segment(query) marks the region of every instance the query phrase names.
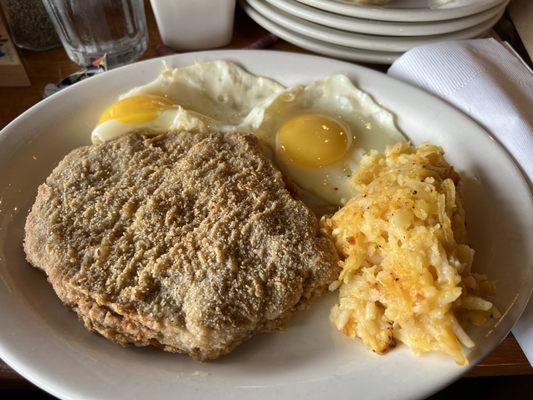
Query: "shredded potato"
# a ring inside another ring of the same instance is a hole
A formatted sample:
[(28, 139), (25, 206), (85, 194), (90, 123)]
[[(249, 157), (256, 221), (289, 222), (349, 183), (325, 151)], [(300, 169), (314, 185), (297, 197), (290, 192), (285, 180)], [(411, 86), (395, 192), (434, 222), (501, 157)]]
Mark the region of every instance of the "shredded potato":
[(475, 345), (460, 325), (467, 323), (482, 324), (497, 312), (491, 303), (483, 298), (495, 291), (493, 285), (485, 276), (470, 272), (474, 251), (468, 246), (464, 212), (456, 187), (460, 177), (446, 161), (442, 149), (425, 143), (417, 148), (401, 143), (387, 149), (384, 154), (373, 151), (365, 155), (353, 178), (359, 193), (334, 215), (321, 221), (322, 229), (331, 236), (343, 258), (340, 279), (329, 287), (333, 290), (339, 287), (339, 300), (331, 312), (331, 319), (337, 328), (350, 337), (359, 337), (370, 350), (382, 354), (394, 346), (397, 340), (406, 344), (416, 353), (435, 351), (447, 354), (460, 364), (468, 364), (461, 344), (468, 347)]

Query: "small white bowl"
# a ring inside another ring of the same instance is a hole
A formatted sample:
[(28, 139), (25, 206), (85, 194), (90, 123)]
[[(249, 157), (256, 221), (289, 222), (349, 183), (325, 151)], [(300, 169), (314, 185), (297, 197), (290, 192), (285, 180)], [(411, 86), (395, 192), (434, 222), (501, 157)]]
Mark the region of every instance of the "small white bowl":
[(232, 40), (235, 4), (235, 0), (151, 0), (151, 4), (162, 40), (164, 44), (176, 50), (191, 50), (215, 48), (226, 45)]

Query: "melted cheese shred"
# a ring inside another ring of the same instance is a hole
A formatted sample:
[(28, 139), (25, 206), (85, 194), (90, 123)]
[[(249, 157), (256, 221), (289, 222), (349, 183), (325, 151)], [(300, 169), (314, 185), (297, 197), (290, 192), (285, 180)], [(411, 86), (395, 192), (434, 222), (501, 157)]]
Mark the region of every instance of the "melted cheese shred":
[(474, 250), (468, 246), (464, 212), (456, 187), (460, 177), (447, 162), (441, 148), (428, 144), (423, 144), (417, 148), (407, 144), (398, 144), (381, 153), (372, 151), (365, 155), (353, 178), (359, 193), (334, 215), (321, 221), (322, 229), (332, 237), (343, 258), (340, 278), (329, 287), (333, 290), (339, 287), (339, 299), (329, 315), (335, 326), (349, 337), (360, 338), (370, 350), (382, 355), (399, 341), (406, 344), (417, 354), (433, 351), (450, 355), (459, 365), (468, 363), (462, 346), (470, 347), (474, 344), (461, 325), (469, 323), (482, 324), (497, 312), (491, 303), (483, 298), (494, 292), (494, 286), (485, 276), (471, 272)]

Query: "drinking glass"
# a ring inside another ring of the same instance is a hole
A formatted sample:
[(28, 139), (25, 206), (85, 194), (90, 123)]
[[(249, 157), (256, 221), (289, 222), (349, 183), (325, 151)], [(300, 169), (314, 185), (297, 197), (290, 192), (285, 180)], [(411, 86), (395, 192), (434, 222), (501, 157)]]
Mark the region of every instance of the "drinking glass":
[(145, 13), (143, 0), (42, 0), (70, 59), (82, 66), (86, 66), (96, 59), (106, 54), (107, 64), (109, 68), (126, 64), (135, 60), (143, 54), (147, 47), (148, 42)]

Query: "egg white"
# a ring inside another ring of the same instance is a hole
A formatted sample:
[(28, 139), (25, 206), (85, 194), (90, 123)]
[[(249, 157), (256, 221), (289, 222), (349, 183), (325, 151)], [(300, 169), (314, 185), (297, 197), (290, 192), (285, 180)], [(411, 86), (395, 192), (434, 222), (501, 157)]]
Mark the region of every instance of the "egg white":
[[(261, 117), (260, 109), (265, 107), (277, 95), (285, 90), (284, 86), (270, 79), (251, 74), (235, 64), (224, 61), (211, 61), (195, 64), (186, 68), (167, 69), (154, 81), (147, 85), (135, 88), (124, 94), (121, 98), (142, 94), (153, 94), (168, 97), (186, 110), (193, 111), (205, 116), (220, 125), (231, 126), (241, 126), (246, 119), (246, 125), (253, 126)], [(253, 115), (249, 116), (254, 111)]]
[[(357, 168), (364, 153), (371, 149), (382, 151), (388, 145), (404, 140), (403, 134), (397, 128), (392, 114), (380, 106), (366, 93), (355, 87), (345, 75), (333, 75), (307, 85), (291, 88), (280, 95), (266, 108), (262, 122), (254, 134), (274, 151), (276, 163), (281, 170), (303, 189), (332, 204), (342, 205), (357, 192), (351, 181), (351, 174)], [(342, 159), (334, 164), (316, 168), (300, 166), (291, 161), (279, 150), (276, 135), (282, 124), (291, 118), (305, 113), (318, 113), (332, 118), (347, 128), (351, 145)]]
[(134, 88), (119, 97), (119, 101), (128, 97), (145, 94), (157, 95), (169, 98), (176, 104), (176, 108), (165, 111), (155, 120), (141, 123), (122, 123), (118, 121), (107, 121), (97, 126), (92, 133), (93, 142), (98, 143), (121, 136), (133, 130), (146, 129), (165, 132), (169, 130), (212, 131), (252, 131), (261, 123), (264, 110), (285, 88), (280, 84), (270, 79), (251, 74), (235, 64), (224, 61), (209, 61), (182, 68), (170, 69), (166, 68), (157, 79), (145, 85)]

